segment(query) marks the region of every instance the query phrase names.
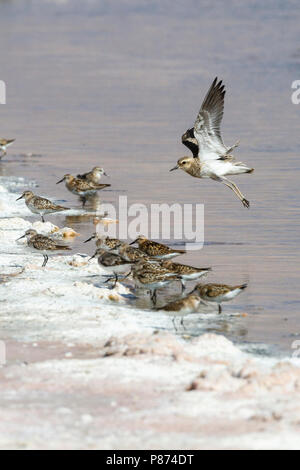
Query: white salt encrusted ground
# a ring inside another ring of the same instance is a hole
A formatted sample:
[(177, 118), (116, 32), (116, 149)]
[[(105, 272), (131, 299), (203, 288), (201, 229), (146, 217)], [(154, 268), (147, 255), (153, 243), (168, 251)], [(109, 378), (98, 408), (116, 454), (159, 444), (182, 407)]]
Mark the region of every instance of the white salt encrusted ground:
[[(40, 268), (44, 257), (30, 251), (23, 240), (14, 241), (33, 225), (19, 216), (26, 216), (27, 207), (23, 205), (24, 214), (20, 214), (16, 208), (15, 197), (2, 186), (0, 194), (0, 207), (6, 217), (10, 213), (19, 217), (0, 219), (0, 303), (1, 339), (6, 342), (7, 362), (0, 370), (0, 449), (38, 449), (205, 449), (283, 449), (300, 449), (300, 364), (298, 360), (257, 357), (243, 352), (222, 335), (206, 334), (189, 341), (174, 335), (170, 327), (170, 319), (160, 312), (142, 311), (129, 306), (126, 296), (130, 291), (119, 283), (113, 291), (103, 286), (103, 272), (95, 261), (88, 262), (88, 258), (73, 254), (51, 257), (46, 269)], [(34, 222), (33, 227), (42, 233), (49, 234), (62, 240), (64, 232), (49, 223)]]

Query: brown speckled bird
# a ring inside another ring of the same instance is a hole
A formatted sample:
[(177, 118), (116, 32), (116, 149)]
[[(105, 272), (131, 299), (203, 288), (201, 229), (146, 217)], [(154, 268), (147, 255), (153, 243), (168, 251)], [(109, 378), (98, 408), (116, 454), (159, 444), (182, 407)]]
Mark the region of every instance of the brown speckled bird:
[(177, 330), (175, 322), (175, 317), (181, 317), (181, 324), (184, 328), (183, 317), (192, 313), (197, 312), (200, 304), (201, 300), (200, 296), (194, 294), (190, 294), (185, 297), (171, 302), (161, 307), (157, 307), (156, 310), (160, 310), (164, 311), (168, 314), (173, 317), (172, 320), (175, 330)]
[(122, 243), (114, 248), (113, 251), (114, 252), (118, 254), (124, 259), (130, 262), (137, 262), (142, 260), (147, 261), (151, 261), (151, 259), (148, 255), (138, 248), (133, 247), (127, 244), (122, 242)]
[(55, 184), (58, 184), (64, 181), (67, 188), (70, 192), (81, 197), (83, 204), (84, 208), (86, 201), (87, 197), (94, 194), (98, 191), (110, 186), (110, 184), (95, 184), (90, 181), (85, 180), (75, 177), (70, 174), (67, 174)]
[(157, 295), (156, 294), (156, 290), (169, 284), (170, 282), (180, 280), (177, 276), (162, 267), (158, 263), (154, 263), (148, 262), (140, 261), (132, 266), (132, 275), (135, 282), (138, 287), (150, 290), (150, 297), (154, 305), (156, 304)]
[(102, 176), (108, 176), (102, 167), (95, 167), (89, 172), (85, 173), (81, 175), (77, 175), (77, 179), (78, 178), (89, 181), (95, 184), (99, 184)]
[(167, 260), (162, 262), (161, 266), (177, 275), (180, 277), (182, 286), (182, 291), (184, 291), (186, 287), (184, 282), (198, 279), (209, 272), (212, 268), (198, 268), (183, 264), (177, 263)]
[(218, 310), (220, 314), (222, 311), (221, 303), (232, 300), (244, 290), (247, 288), (247, 284), (244, 284), (235, 286), (231, 286), (223, 284), (214, 284), (199, 284), (194, 288), (193, 293), (198, 293), (202, 300), (217, 303), (218, 305)]
[(185, 250), (181, 250), (173, 249), (168, 246), (148, 239), (144, 235), (140, 235), (137, 239), (130, 243), (130, 245), (137, 243), (140, 250), (147, 254), (149, 256), (156, 259), (161, 260), (166, 259), (170, 259), (183, 254), (187, 252)]
[(94, 239), (96, 240), (95, 243), (97, 247), (97, 248), (102, 249), (106, 251), (111, 251), (119, 247), (120, 247), (123, 242), (120, 240), (116, 238), (104, 237), (99, 237), (97, 233), (95, 233), (90, 237), (83, 242), (86, 243)]
[(49, 200), (45, 198), (38, 196), (34, 195), (33, 191), (24, 191), (22, 195), (17, 199), (17, 201), (23, 198), (25, 199), (25, 202), (30, 211), (33, 213), (41, 215), (42, 222), (45, 222), (44, 217), (45, 214), (49, 214), (69, 210), (69, 208), (54, 204)]
[(131, 269), (131, 265), (128, 261), (123, 259), (121, 256), (114, 254), (102, 249), (103, 248), (98, 248), (94, 254), (90, 259), (97, 257), (98, 261), (98, 264), (104, 268), (107, 273), (112, 274), (115, 280), (114, 285), (115, 286), (119, 278), (119, 274), (129, 273)]
[(45, 267), (49, 259), (47, 253), (49, 251), (59, 251), (70, 250), (71, 248), (65, 245), (60, 245), (54, 240), (46, 236), (38, 234), (35, 230), (31, 229), (24, 232), (26, 233), (17, 240), (19, 240), (25, 237), (27, 238), (27, 242), (28, 246), (37, 250), (43, 252), (44, 260), (42, 267)]

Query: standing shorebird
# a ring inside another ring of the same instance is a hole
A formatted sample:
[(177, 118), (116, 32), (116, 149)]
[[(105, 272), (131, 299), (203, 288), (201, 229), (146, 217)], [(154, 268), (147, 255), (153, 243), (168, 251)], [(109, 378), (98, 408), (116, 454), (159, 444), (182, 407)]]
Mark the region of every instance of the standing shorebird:
[(117, 246), (116, 247), (111, 249), (110, 251), (121, 256), (121, 257), (129, 262), (137, 262), (142, 260), (151, 262), (151, 258), (148, 255), (138, 248), (134, 248), (126, 243), (122, 242)]
[(32, 213), (38, 214), (42, 217), (42, 222), (45, 222), (44, 215), (68, 210), (70, 209), (53, 203), (49, 200), (45, 198), (37, 196), (31, 191), (24, 191), (22, 195), (17, 199), (17, 201), (24, 198), (27, 206)]
[(186, 287), (186, 281), (190, 281), (198, 279), (209, 272), (212, 268), (197, 268), (190, 266), (169, 261), (163, 261), (161, 264), (162, 267), (177, 275), (180, 278), (182, 287), (182, 293)]
[(85, 173), (81, 175), (77, 175), (77, 179), (78, 178), (89, 181), (95, 184), (99, 184), (102, 176), (104, 176), (103, 175), (108, 177), (110, 175), (106, 174), (106, 173), (102, 167), (95, 167), (89, 172)]
[(105, 251), (112, 251), (120, 247), (123, 243), (122, 241), (116, 238), (104, 237), (98, 237), (98, 233), (95, 233), (90, 237), (83, 242), (86, 243), (94, 239), (96, 240), (95, 245), (96, 243), (96, 247)]
[(140, 261), (132, 266), (132, 276), (135, 282), (138, 287), (146, 289), (150, 291), (150, 298), (154, 305), (156, 305), (157, 294), (156, 293), (157, 289), (161, 288), (169, 284), (170, 282), (179, 280), (178, 276), (163, 268), (159, 264), (155, 264), (148, 262)]
[(126, 260), (124, 260), (121, 256), (114, 254), (102, 249), (103, 248), (98, 248), (94, 254), (90, 259), (97, 257), (98, 259), (98, 264), (105, 269), (106, 272), (111, 275), (115, 279), (114, 288), (119, 278), (119, 274), (125, 274), (130, 272), (131, 268), (131, 263)]
[(31, 229), (26, 231), (24, 235), (20, 237), (17, 241), (26, 237), (28, 246), (42, 252), (44, 257), (44, 261), (42, 267), (45, 267), (47, 263), (49, 258), (47, 252), (51, 251), (55, 251), (72, 250), (69, 246), (57, 244), (54, 240), (46, 236), (39, 234), (34, 230)]
[(172, 249), (166, 245), (159, 243), (153, 241), (148, 239), (144, 235), (140, 235), (137, 239), (130, 243), (130, 245), (137, 243), (140, 250), (147, 254), (150, 257), (154, 258), (158, 260), (170, 259), (183, 254), (187, 252), (184, 250), (176, 250)]
[(14, 139), (8, 139), (0, 138), (0, 153), (1, 151), (0, 159), (7, 154), (7, 147), (11, 145), (16, 140)]
[(220, 127), (224, 110), (224, 104), (225, 88), (221, 81), (215, 78), (204, 100), (194, 125), (194, 128), (188, 129), (182, 137), (182, 143), (188, 147), (193, 153), (193, 157), (186, 156), (179, 159), (176, 166), (170, 170), (181, 169), (194, 177), (201, 178), (209, 178), (222, 183), (229, 187), (241, 201), (245, 208), (249, 208), (250, 204), (235, 184), (226, 177), (229, 175), (236, 175), (246, 173), (252, 173), (254, 169), (241, 162), (236, 162), (234, 158), (230, 154), (238, 144), (228, 147), (224, 145), (221, 135)]
[(172, 320), (175, 329), (177, 332), (175, 321), (175, 317), (181, 317), (180, 324), (184, 327), (183, 321), (183, 317), (190, 314), (198, 311), (199, 306), (201, 302), (201, 298), (197, 295), (193, 294), (189, 294), (189, 295), (185, 297), (178, 300), (173, 301), (162, 307), (158, 307), (155, 309), (159, 311), (162, 310), (167, 314), (173, 317)]
[(90, 181), (85, 180), (75, 177), (70, 174), (67, 174), (55, 184), (58, 184), (64, 181), (67, 188), (70, 192), (81, 197), (83, 204), (84, 208), (86, 201), (87, 197), (93, 195), (98, 191), (110, 186), (110, 184), (95, 184)]
[(247, 284), (238, 285), (236, 286), (232, 286), (220, 284), (198, 284), (191, 293), (198, 293), (202, 300), (210, 302), (218, 303), (218, 310), (220, 314), (222, 310), (221, 304), (228, 301), (232, 300), (244, 290), (247, 288)]

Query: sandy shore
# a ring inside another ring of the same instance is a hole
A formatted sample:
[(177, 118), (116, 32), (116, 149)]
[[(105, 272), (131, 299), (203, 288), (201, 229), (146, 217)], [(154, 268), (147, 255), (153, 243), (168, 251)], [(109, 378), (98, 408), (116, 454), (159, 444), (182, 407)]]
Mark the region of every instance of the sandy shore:
[[(170, 318), (157, 312), (139, 310), (129, 306), (126, 297), (130, 290), (119, 283), (113, 291), (103, 286), (103, 272), (95, 260), (88, 262), (88, 258), (77, 255), (51, 257), (46, 269), (42, 269), (42, 255), (31, 252), (23, 241), (15, 242), (32, 224), (25, 219), (28, 209), (15, 204), (17, 186), (12, 188), (7, 185), (0, 187), (0, 240), (1, 244), (0, 269), (1, 340), (6, 344), (6, 363), (0, 369), (0, 448), (5, 449), (228, 449), (300, 449), (300, 363), (299, 359), (257, 356), (245, 352), (221, 335), (205, 334), (197, 338), (189, 339), (174, 334), (170, 327)], [(59, 239), (63, 235), (52, 224), (36, 222), (32, 226), (43, 233), (51, 233)], [(195, 315), (195, 321), (201, 321), (201, 316)]]

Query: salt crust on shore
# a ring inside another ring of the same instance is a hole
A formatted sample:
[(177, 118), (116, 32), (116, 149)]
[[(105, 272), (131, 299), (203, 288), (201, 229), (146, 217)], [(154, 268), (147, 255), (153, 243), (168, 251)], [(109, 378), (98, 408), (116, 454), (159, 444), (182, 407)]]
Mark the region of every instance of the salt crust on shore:
[[(7, 277), (0, 285), (1, 339), (5, 340), (7, 347), (7, 362), (0, 370), (0, 448), (5, 449), (97, 449), (300, 449), (300, 363), (298, 359), (259, 357), (244, 352), (221, 335), (208, 334), (186, 341), (169, 330), (171, 319), (159, 312), (143, 311), (127, 306), (128, 288), (118, 283), (113, 291), (103, 286), (103, 272), (95, 260), (87, 263), (87, 258), (77, 255), (50, 257), (47, 268), (41, 269), (42, 256), (29, 250), (24, 241), (15, 242), (32, 224), (21, 217), (14, 204), (15, 195), (0, 187), (0, 209), (18, 217), (0, 219), (1, 274), (17, 273), (15, 277)], [(64, 234), (49, 223), (34, 222), (33, 227), (40, 232), (62, 238)]]

